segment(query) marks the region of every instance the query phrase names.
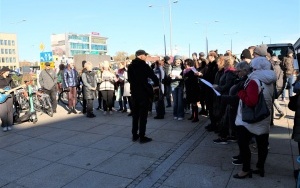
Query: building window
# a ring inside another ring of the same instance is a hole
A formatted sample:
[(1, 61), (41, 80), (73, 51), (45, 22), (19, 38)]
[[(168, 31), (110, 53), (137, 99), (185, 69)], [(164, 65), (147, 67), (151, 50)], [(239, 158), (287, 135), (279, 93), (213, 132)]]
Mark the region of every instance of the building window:
[(14, 56), (13, 61), (13, 63), (16, 63), (16, 58)]
[(11, 56), (9, 59), (10, 63), (13, 63), (13, 60)]
[(95, 50), (107, 50), (107, 46), (105, 45), (100, 45), (92, 44), (92, 48), (90, 49)]
[(0, 40), (0, 45), (3, 45), (3, 40)]
[(2, 58), (2, 63), (5, 63), (5, 58)]
[(12, 46), (15, 46), (15, 42), (16, 41), (12, 40)]
[(16, 54), (15, 51), (15, 49), (12, 49), (12, 54)]
[(4, 40), (4, 45), (7, 45), (7, 40)]
[(12, 54), (12, 49), (9, 49), (9, 54)]
[(8, 45), (11, 46), (11, 40), (8, 40)]
[(7, 62), (5, 63), (9, 63), (9, 58), (7, 56), (5, 61)]
[(1, 49), (1, 54), (4, 54), (4, 49)]
[(8, 54), (8, 49), (5, 49), (5, 54)]

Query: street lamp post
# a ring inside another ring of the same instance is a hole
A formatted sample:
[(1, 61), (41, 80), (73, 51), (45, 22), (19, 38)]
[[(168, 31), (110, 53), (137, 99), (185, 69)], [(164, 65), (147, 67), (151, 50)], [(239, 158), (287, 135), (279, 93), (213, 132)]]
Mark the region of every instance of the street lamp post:
[[(220, 21), (216, 20), (212, 22), (203, 23), (205, 26), (205, 32), (206, 46), (206, 54), (208, 54), (208, 39), (207, 35), (208, 31), (207, 33), (208, 29), (208, 26), (212, 23), (217, 23)], [(199, 24), (199, 22), (195, 22), (195, 24)]]
[(269, 44), (271, 44), (271, 37), (269, 36), (263, 36), (269, 38)]
[(171, 53), (173, 53), (172, 50), (172, 11), (171, 8), (172, 10), (171, 5), (173, 3), (178, 3), (178, 0), (176, 1), (171, 2), (171, 0), (169, 0), (169, 15), (170, 29), (170, 56), (174, 55)]
[[(170, 56), (172, 56), (172, 17), (171, 4), (174, 3), (178, 3), (178, 0), (176, 1), (171, 2), (171, 0), (169, 0), (169, 16), (170, 32)], [(165, 32), (166, 34), (165, 29), (165, 7), (167, 6), (155, 5), (149, 5), (150, 8), (155, 7), (161, 7), (162, 9), (163, 14), (164, 30), (164, 43), (165, 57), (167, 53), (166, 50), (166, 41)]]
[(239, 33), (237, 32), (233, 32), (235, 33), (224, 33), (224, 35), (230, 35), (231, 41), (231, 52), (233, 52), (232, 49), (232, 35), (237, 34)]

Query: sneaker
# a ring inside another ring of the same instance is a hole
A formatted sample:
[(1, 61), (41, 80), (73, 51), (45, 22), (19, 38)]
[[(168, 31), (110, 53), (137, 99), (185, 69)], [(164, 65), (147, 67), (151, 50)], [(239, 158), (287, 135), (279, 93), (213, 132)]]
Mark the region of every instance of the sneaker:
[(4, 132), (8, 131), (8, 127), (3, 127), (3, 132)]
[(123, 113), (127, 112), (127, 109), (125, 109), (121, 112)]
[(181, 121), (184, 119), (180, 117), (176, 120)]
[(239, 160), (240, 156), (238, 155), (236, 156), (232, 156), (232, 160), (234, 161)]
[(232, 164), (237, 166), (242, 165), (243, 165), (243, 164), (242, 160), (239, 159), (237, 160), (232, 161)]
[(224, 145), (228, 144), (228, 143), (226, 138), (219, 138), (212, 141), (216, 144), (220, 144)]
[(109, 114), (112, 115), (114, 113), (111, 111), (109, 111)]
[(103, 115), (107, 115), (107, 111), (105, 111), (104, 110)]
[(227, 141), (230, 142), (236, 143), (237, 142), (237, 138), (234, 136), (229, 136), (228, 138), (227, 136)]
[(141, 144), (145, 143), (153, 141), (151, 140), (153, 139), (145, 136), (144, 137), (140, 137), (140, 142)]
[(179, 118), (177, 117), (172, 118), (175, 120), (176, 120)]
[(7, 128), (8, 131), (11, 131), (12, 129), (11, 125), (10, 127), (9, 125)]

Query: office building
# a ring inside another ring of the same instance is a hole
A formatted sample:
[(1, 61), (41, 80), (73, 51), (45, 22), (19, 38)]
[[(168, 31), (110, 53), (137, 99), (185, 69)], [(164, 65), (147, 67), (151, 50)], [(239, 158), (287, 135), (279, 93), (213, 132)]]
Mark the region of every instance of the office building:
[(11, 69), (15, 70), (19, 68), (19, 62), (18, 49), (17, 36), (16, 34), (8, 33), (0, 33), (0, 68), (3, 68), (1, 67), (6, 66), (10, 68)]
[(73, 55), (89, 54), (106, 55), (107, 51), (107, 39), (109, 38), (103, 37), (102, 38), (98, 32), (91, 32), (93, 33), (85, 34), (66, 33), (60, 34), (52, 34), (51, 37), (51, 46), (53, 54), (54, 55), (60, 57), (72, 58), (75, 56)]

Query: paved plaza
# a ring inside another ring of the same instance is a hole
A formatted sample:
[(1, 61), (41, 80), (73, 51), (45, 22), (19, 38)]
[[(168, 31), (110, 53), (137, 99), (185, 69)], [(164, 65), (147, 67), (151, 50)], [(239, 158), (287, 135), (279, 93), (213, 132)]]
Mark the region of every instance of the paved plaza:
[[(212, 140), (217, 138), (217, 134), (207, 132), (204, 127), (210, 122), (207, 117), (201, 116), (199, 123), (192, 123), (186, 119), (182, 121), (173, 120), (171, 109), (167, 108), (167, 113), (164, 120), (154, 120), (155, 112), (148, 118), (147, 135), (153, 139), (151, 143), (142, 144), (131, 141), (131, 118), (125, 113), (116, 112), (112, 115), (103, 115), (101, 111), (95, 111), (97, 118), (87, 118), (82, 114), (74, 114), (68, 115), (66, 110), (62, 106), (58, 106), (58, 113), (51, 118), (45, 114), (38, 113), (39, 117), (37, 124), (29, 122), (14, 126), (13, 132), (0, 132), (0, 187), (11, 188), (25, 187), (32, 188), (52, 188), (56, 187), (75, 188), (91, 187), (100, 188), (129, 187), (148, 188), (152, 187), (171, 188), (196, 188), (209, 187), (226, 188), (269, 187), (290, 188), (296, 185), (293, 175), (294, 169), (299, 169), (296, 161), (298, 150), (296, 143), (291, 138), (294, 114), (280, 101), (287, 114), (284, 118), (275, 121), (275, 126), (271, 127), (270, 140), (270, 148), (265, 168), (266, 172), (264, 179), (254, 174), (252, 179), (235, 179), (231, 177), (241, 170), (242, 166), (235, 166), (231, 164), (231, 157), (238, 154), (238, 147), (236, 143), (225, 145), (214, 144)], [(252, 168), (255, 168), (257, 155), (252, 154)]]

